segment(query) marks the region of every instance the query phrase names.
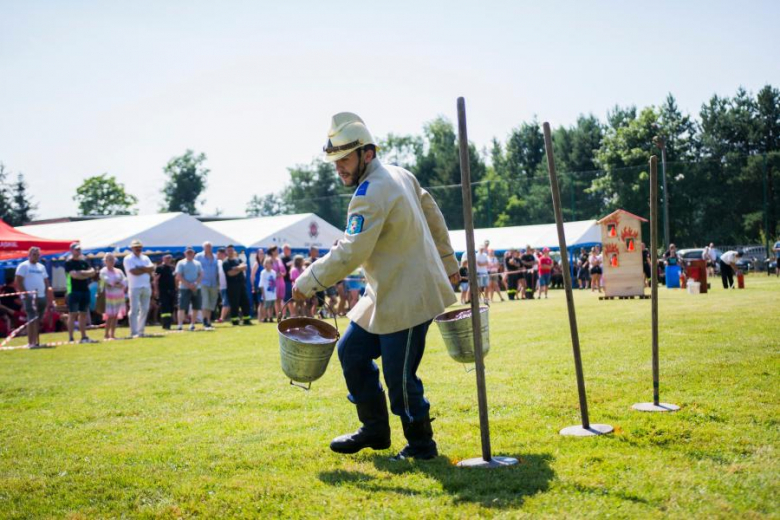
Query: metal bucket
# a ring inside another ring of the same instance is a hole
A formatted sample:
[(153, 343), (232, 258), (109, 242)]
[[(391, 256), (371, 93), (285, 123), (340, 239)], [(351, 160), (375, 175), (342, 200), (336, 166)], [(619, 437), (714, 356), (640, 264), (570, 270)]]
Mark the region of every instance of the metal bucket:
[[(463, 308), (445, 312), (435, 318), (449, 354), (456, 361), (462, 363), (474, 363), (476, 356), (474, 351), (473, 330), (470, 308)], [(482, 306), (480, 312), (483, 358), (487, 355), (490, 349), (489, 340), (489, 320), (488, 307)], [(465, 316), (458, 315), (467, 311)]]
[[(312, 382), (322, 377), (326, 370), (336, 344), (340, 337), (337, 327), (317, 319), (305, 317), (289, 318), (279, 322), (277, 328), (279, 339), (281, 362), (282, 370), (290, 380), (290, 384), (309, 390)], [(296, 328), (302, 328), (308, 326), (314, 327), (322, 337), (326, 338), (328, 342), (316, 343), (306, 342), (289, 335), (290, 330)], [(308, 383), (308, 387), (297, 383)]]

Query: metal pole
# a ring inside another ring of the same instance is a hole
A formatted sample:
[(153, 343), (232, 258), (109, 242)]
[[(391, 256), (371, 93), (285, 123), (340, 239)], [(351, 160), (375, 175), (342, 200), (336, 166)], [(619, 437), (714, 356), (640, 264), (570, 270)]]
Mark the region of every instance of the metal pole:
[(658, 240), (657, 228), (658, 214), (657, 201), (658, 197), (657, 182), (657, 158), (654, 154), (649, 160), (650, 176), (650, 220), (649, 225), (650, 229), (651, 279), (651, 314), (653, 399), (653, 403), (640, 403), (633, 405), (633, 408), (640, 411), (663, 412), (680, 410), (678, 406), (660, 402), (659, 342), (658, 321)]
[(772, 254), (769, 248), (770, 243), (769, 226), (768, 201), (768, 180), (767, 157), (766, 151), (763, 155), (763, 198), (764, 220), (765, 250), (767, 253), (767, 258), (771, 258)]
[[(651, 317), (652, 339), (652, 363), (653, 385), (653, 402), (654, 406), (659, 406), (659, 369), (658, 336), (658, 282), (657, 259), (658, 251), (657, 228), (657, 157), (653, 155), (650, 159), (650, 205), (651, 261)], [(664, 204), (666, 204), (667, 196), (664, 174)], [(664, 148), (662, 148), (662, 159), (665, 155)], [(668, 249), (668, 236), (666, 236), (666, 246)]]
[(493, 227), (493, 224), (491, 212), (491, 181), (487, 181), (487, 211), (488, 221), (486, 227), (488, 228)]
[(587, 400), (581, 357), (577, 324), (573, 297), (571, 275), (563, 223), (560, 193), (554, 160), (550, 124), (545, 121), (543, 128), (552, 197), (560, 250), (570, 329), (576, 374), (582, 425), (566, 428), (560, 432), (564, 435), (576, 435), (581, 436), (608, 433), (612, 431), (612, 427), (607, 425), (591, 425), (589, 419)]
[[(466, 235), (468, 262), (470, 267), (468, 270), (470, 288), (478, 288), (472, 202), (470, 168), (467, 131), (465, 107), (465, 99), (461, 96), (457, 101), (459, 138), (459, 146), (464, 223)], [(471, 303), (473, 333), (480, 427), (483, 461), (491, 461), (491, 449), (484, 367), (479, 296), (472, 294)]]
[(661, 148), (662, 162), (663, 195), (664, 225), (664, 246), (667, 250), (671, 242), (670, 233), (669, 210), (669, 193), (667, 185), (666, 162), (666, 152), (665, 141), (664, 141)]
[[(487, 401), (481, 328), (481, 319), (479, 301), (479, 293), (471, 296), (471, 314), (473, 333), (480, 427), (482, 452), (482, 457), (463, 460), (457, 464), (460, 467), (494, 468), (518, 464), (518, 459), (512, 457), (492, 456), (489, 429)], [(464, 225), (466, 233), (467, 249), (466, 253), (470, 267), (468, 271), (470, 288), (478, 288), (476, 269), (476, 258), (472, 201), (472, 187), (471, 183), (468, 141), (464, 97), (459, 97), (457, 101), (459, 148)]]
[(571, 190), (570, 198), (571, 200), (571, 213), (572, 211), (571, 220), (576, 222), (575, 199), (575, 177), (572, 171), (571, 176), (570, 188)]

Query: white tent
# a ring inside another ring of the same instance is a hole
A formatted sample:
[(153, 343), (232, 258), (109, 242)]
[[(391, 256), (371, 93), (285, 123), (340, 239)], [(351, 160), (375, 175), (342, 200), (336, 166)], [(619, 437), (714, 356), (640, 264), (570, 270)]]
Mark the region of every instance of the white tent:
[(307, 250), (312, 246), (321, 249), (330, 249), (335, 241), (343, 237), (344, 231), (337, 228), (313, 213), (297, 214), (206, 222), (205, 224), (211, 229), (229, 236), (234, 237), (237, 243), (249, 249), (266, 248), (275, 245), (280, 247), (285, 244), (289, 244), (293, 250)]
[(192, 216), (182, 213), (162, 213), (160, 214), (121, 216), (80, 221), (22, 226), (16, 229), (45, 238), (70, 237), (80, 241), (83, 252), (118, 251), (127, 249), (131, 241), (137, 237), (143, 244), (146, 251), (180, 252), (189, 245), (198, 250), (204, 241), (209, 241), (215, 246), (224, 246), (236, 240), (205, 225)]
[[(559, 246), (556, 224), (542, 224), (538, 225), (475, 229), (474, 235), (477, 248), (486, 240), (490, 240), (490, 247), (497, 252), (503, 252), (512, 248), (523, 248), (529, 245), (535, 248), (549, 247), (550, 249), (557, 250)], [(601, 232), (596, 220), (587, 220), (564, 223), (564, 231), (568, 248), (578, 247), (586, 247), (601, 244)], [(456, 252), (461, 253), (466, 251), (465, 230), (450, 231), (451, 244)]]

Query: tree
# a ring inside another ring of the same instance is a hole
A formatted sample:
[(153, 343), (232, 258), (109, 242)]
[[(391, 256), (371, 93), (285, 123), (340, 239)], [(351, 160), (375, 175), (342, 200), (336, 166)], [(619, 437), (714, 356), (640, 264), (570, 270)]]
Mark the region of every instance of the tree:
[(379, 149), (383, 161), (390, 164), (396, 165), (411, 171), (416, 167), (417, 158), (423, 153), (424, 143), (422, 136), (404, 135), (396, 135), (391, 133), (384, 139), (379, 140)]
[(210, 171), (202, 165), (206, 160), (206, 155), (202, 153), (196, 156), (193, 151), (188, 149), (184, 155), (171, 159), (163, 170), (168, 177), (163, 191), (165, 200), (164, 211), (181, 212), (192, 214), (197, 214), (197, 206), (205, 204), (205, 200), (198, 200), (207, 185), (207, 178)]
[(17, 180), (12, 187), (12, 195), (11, 218), (8, 223), (14, 226), (20, 226), (29, 223), (34, 217), (34, 212), (37, 208), (37, 204), (33, 203), (27, 190), (27, 186), (22, 173), (17, 173)]
[(280, 196), (281, 202), (280, 206), (291, 212), (298, 213), (315, 213), (330, 223), (339, 228), (343, 227), (346, 220), (346, 213), (349, 197), (340, 197), (340, 194), (346, 194), (342, 189), (334, 167), (320, 159), (316, 159), (310, 165), (299, 165), (288, 169), (291, 180), (283, 189)]
[(123, 215), (136, 214), (132, 207), (139, 201), (136, 197), (126, 192), (124, 185), (118, 182), (114, 176), (103, 174), (87, 178), (77, 189), (74, 199), (79, 205), (79, 215), (90, 216), (113, 215)]
[[(460, 184), (460, 160), (457, 136), (451, 122), (443, 117), (439, 117), (425, 125), (424, 130), (425, 149), (418, 155), (415, 168), (413, 172), (422, 186), (427, 188), (441, 209), (449, 228), (454, 229), (463, 229), (462, 199), (461, 190), (454, 187)], [(469, 158), (472, 182), (476, 183), (484, 178), (486, 171), (486, 167), (475, 146), (469, 143)]]
[(602, 211), (601, 202), (597, 196), (589, 190), (593, 182), (598, 176), (600, 172), (595, 162), (596, 151), (600, 148), (604, 132), (604, 128), (600, 121), (593, 115), (580, 115), (575, 125), (568, 128), (560, 127), (554, 130), (552, 134), (556, 156), (556, 164), (560, 170), (559, 176), (561, 188), (563, 211), (565, 218), (572, 220), (578, 220), (600, 218)]
[(279, 215), (284, 213), (284, 205), (281, 199), (278, 195), (271, 193), (262, 197), (257, 195), (254, 195), (247, 204), (246, 213), (247, 217), (255, 217)]
[(6, 181), (9, 174), (10, 173), (4, 164), (0, 161), (0, 217), (3, 221), (8, 222), (13, 218), (12, 209), (12, 202), (8, 193)]

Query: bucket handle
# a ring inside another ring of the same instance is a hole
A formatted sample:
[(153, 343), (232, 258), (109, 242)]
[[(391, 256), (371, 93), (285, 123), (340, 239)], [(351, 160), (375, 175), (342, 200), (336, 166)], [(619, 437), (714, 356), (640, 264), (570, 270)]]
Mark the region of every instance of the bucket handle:
[[(317, 299), (323, 303), (328, 309), (333, 317), (335, 325), (336, 330), (338, 331), (338, 325), (336, 315), (331, 305), (324, 299), (318, 296)], [(285, 310), (290, 303), (296, 301), (291, 297), (284, 305), (280, 313), (280, 315), (277, 319), (277, 323), (283, 322), (282, 317), (284, 314)]]
[(306, 387), (305, 385), (298, 383), (296, 383), (292, 380), (290, 380), (290, 385), (293, 386), (303, 389), (303, 390), (308, 392), (311, 388), (311, 383), (310, 381)]

